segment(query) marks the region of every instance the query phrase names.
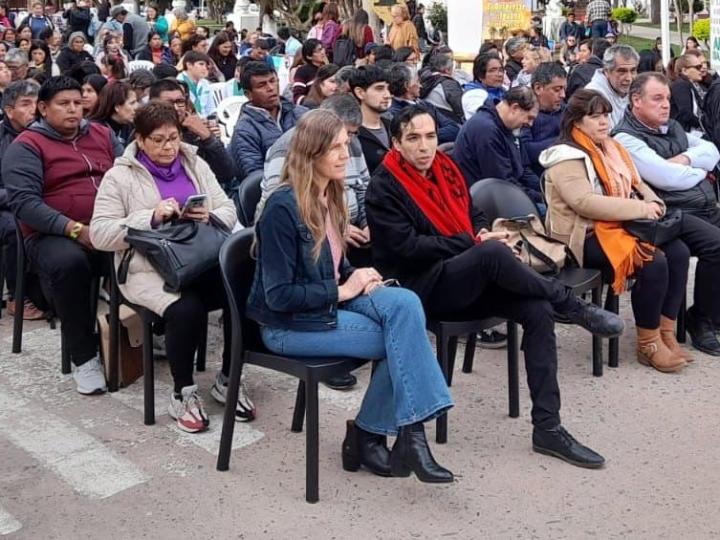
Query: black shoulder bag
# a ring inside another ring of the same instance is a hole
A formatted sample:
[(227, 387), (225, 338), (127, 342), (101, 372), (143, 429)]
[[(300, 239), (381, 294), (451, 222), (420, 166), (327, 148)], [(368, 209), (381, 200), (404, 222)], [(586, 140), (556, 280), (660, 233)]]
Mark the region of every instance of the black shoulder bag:
[(118, 281), (121, 285), (126, 282), (130, 261), (136, 250), (144, 256), (165, 281), (164, 289), (169, 292), (180, 292), (203, 274), (219, 265), (219, 251), (231, 232), (222, 223), (211, 215), (209, 224), (192, 221), (176, 221), (155, 230), (141, 230), (128, 227), (125, 241), (132, 247), (124, 253), (118, 271)]
[(648, 219), (639, 219), (622, 222), (626, 231), (640, 240), (655, 246), (661, 246), (677, 238), (682, 232), (683, 217), (682, 210), (678, 209), (667, 210), (665, 215), (658, 220)]

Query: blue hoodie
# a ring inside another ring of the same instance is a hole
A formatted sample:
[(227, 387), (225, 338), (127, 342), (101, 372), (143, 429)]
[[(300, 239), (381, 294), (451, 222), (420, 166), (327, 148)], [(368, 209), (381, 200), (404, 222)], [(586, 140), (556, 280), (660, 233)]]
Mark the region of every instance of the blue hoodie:
[(529, 166), (527, 155), (516, 136), (502, 122), (494, 105), (486, 104), (462, 126), (454, 148), (453, 158), (460, 167), (469, 187), (477, 181), (488, 178), (500, 178), (520, 186), (535, 203), (543, 203), (538, 177)]

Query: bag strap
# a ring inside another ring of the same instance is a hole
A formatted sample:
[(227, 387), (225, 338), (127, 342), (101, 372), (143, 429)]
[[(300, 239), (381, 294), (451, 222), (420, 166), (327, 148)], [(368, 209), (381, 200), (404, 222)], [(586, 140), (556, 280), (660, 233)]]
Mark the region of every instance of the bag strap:
[(118, 267), (117, 276), (117, 280), (118, 284), (125, 284), (127, 280), (127, 276), (128, 274), (130, 261), (135, 253), (135, 248), (130, 248), (125, 251), (123, 255), (120, 263)]
[(540, 250), (533, 245), (521, 230), (519, 233), (527, 249), (530, 256), (534, 256), (545, 264), (549, 268), (553, 275), (557, 275), (559, 272), (559, 268), (557, 264)]

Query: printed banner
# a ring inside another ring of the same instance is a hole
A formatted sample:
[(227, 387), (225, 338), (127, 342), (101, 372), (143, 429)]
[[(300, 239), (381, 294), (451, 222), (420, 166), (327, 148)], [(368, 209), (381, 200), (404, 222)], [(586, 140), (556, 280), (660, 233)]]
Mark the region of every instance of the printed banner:
[(492, 40), (509, 38), (514, 30), (527, 30), (531, 24), (531, 0), (483, 0), (483, 39), (490, 39)]
[(709, 5), (710, 17), (710, 58), (712, 70), (720, 70), (720, 0), (711, 0)]

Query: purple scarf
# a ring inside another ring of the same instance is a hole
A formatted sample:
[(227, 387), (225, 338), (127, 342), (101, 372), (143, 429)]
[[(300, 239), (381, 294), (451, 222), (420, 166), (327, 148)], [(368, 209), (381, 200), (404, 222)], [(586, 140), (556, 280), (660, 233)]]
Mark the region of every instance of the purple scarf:
[(138, 151), (137, 158), (140, 163), (145, 167), (152, 176), (155, 181), (161, 197), (163, 199), (174, 197), (182, 208), (189, 196), (197, 194), (197, 191), (192, 181), (186, 172), (181, 162), (180, 153), (170, 165), (166, 166), (157, 164), (153, 161), (142, 151)]

